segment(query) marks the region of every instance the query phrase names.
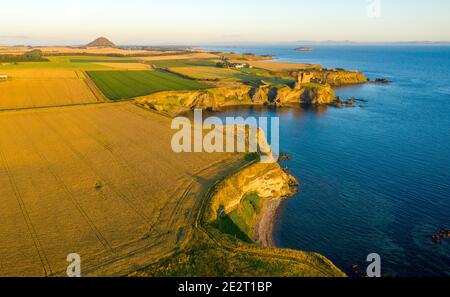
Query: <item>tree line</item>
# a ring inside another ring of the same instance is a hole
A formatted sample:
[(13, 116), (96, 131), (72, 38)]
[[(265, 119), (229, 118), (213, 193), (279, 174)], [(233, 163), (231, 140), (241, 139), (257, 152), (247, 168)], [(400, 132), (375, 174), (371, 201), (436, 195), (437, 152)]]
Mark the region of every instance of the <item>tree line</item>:
[(8, 63), (27, 62), (48, 62), (49, 60), (43, 57), (43, 54), (41, 50), (36, 49), (25, 53), (22, 55), (0, 55), (0, 63)]

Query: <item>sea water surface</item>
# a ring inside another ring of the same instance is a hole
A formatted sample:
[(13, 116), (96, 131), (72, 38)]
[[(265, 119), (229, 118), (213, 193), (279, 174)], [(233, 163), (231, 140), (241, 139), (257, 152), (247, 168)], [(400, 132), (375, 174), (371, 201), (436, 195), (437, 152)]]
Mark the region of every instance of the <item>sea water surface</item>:
[(259, 116), (280, 117), (280, 133), (281, 150), (292, 157), (286, 164), (301, 182), (301, 192), (285, 203), (276, 228), (275, 240), (278, 246), (322, 253), (350, 275), (355, 264), (365, 271), (367, 255), (378, 252), (382, 260), (382, 274), (389, 276), (450, 276), (450, 240), (435, 245), (430, 238), (441, 228), (450, 229), (450, 47), (434, 46), (317, 46), (314, 52), (296, 52), (293, 46), (231, 47), (207, 48), (241, 53), (272, 54), (280, 61), (318, 63), (326, 67), (338, 67), (363, 71), (369, 78), (385, 77), (393, 82), (387, 85), (365, 84), (336, 89), (337, 94), (343, 97), (353, 97), (370, 100), (361, 107), (340, 109), (331, 107), (303, 109), (234, 108), (225, 110), (220, 116)]

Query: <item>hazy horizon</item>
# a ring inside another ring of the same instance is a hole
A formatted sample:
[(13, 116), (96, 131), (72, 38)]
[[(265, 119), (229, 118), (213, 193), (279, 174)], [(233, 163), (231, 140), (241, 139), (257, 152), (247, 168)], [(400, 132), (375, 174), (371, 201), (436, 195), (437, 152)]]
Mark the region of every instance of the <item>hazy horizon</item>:
[(323, 0), (316, 1), (288, 0), (273, 1), (265, 0), (229, 1), (183, 0), (154, 1), (130, 0), (125, 3), (100, 0), (95, 2), (84, 0), (66, 2), (53, 0), (34, 1), (30, 0), (18, 0), (4, 4), (0, 13), (3, 23), (0, 32), (0, 45), (80, 45), (85, 44), (100, 36), (104, 36), (121, 45), (195, 45), (218, 44), (267, 43), (295, 43), (302, 40), (312, 42), (328, 40), (368, 43), (417, 42), (450, 42), (450, 2), (443, 0), (422, 1), (414, 0), (406, 2), (401, 0), (345, 0), (341, 1)]

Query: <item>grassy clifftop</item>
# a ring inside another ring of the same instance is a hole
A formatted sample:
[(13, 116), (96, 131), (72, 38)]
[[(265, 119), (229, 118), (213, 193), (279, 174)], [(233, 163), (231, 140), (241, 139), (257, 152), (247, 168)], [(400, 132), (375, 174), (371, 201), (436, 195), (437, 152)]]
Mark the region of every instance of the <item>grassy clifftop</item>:
[(335, 99), (334, 92), (329, 84), (305, 84), (296, 89), (284, 85), (278, 86), (266, 86), (252, 87), (244, 85), (235, 87), (225, 87), (194, 91), (172, 91), (162, 92), (137, 98), (135, 103), (145, 108), (175, 114), (183, 111), (195, 109), (207, 109), (218, 110), (222, 107), (233, 105), (278, 105), (276, 106), (307, 104), (328, 104), (334, 102)]
[(299, 251), (273, 248), (264, 248), (252, 242), (252, 226), (254, 226), (265, 199), (290, 195), (290, 183), (292, 179), (282, 170), (278, 164), (270, 164), (252, 163), (221, 182), (209, 193), (201, 207), (199, 214), (195, 223), (193, 235), (186, 247), (171, 256), (140, 271), (136, 272), (131, 276), (291, 276), (314, 277), (339, 277), (346, 276), (334, 264), (324, 257), (318, 254)]

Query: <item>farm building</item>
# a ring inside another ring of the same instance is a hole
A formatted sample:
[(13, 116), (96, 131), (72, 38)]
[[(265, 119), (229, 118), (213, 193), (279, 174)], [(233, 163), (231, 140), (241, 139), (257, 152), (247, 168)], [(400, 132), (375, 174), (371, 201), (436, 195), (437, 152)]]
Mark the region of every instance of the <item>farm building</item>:
[(230, 66), (231, 68), (240, 69), (247, 68), (251, 68), (251, 66), (249, 64), (245, 63), (231, 63)]

